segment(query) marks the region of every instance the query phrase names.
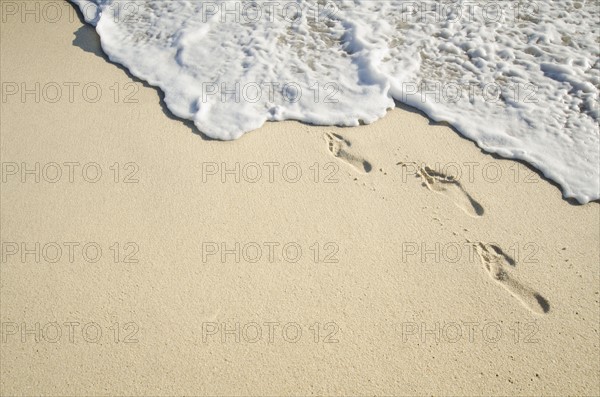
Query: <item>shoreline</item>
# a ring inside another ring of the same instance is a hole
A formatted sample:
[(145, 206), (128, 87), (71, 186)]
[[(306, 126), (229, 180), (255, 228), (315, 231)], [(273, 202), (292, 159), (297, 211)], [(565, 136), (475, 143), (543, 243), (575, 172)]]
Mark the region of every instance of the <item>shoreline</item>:
[[(133, 81), (141, 84), (145, 87), (155, 89), (159, 97), (160, 104), (163, 114), (171, 119), (180, 121), (192, 130), (193, 133), (200, 136), (203, 140), (212, 141), (212, 140), (219, 141), (221, 140), (212, 138), (205, 134), (196, 127), (192, 120), (181, 118), (173, 114), (164, 101), (164, 93), (160, 87), (154, 86), (143, 80), (131, 74), (125, 66), (115, 62), (111, 61), (101, 48), (100, 39), (94, 27), (86, 23), (80, 9), (74, 4), (72, 4), (82, 26), (80, 30), (76, 33), (76, 39), (73, 44), (85, 51), (93, 53), (103, 59), (108, 63), (120, 69)], [(394, 99), (395, 105), (395, 109), (416, 113), (428, 119), (430, 125), (447, 127), (456, 133), (459, 137), (468, 141), (474, 145), (484, 153), (490, 156), (496, 160), (506, 160), (513, 161), (525, 166), (540, 176), (545, 182), (549, 183), (558, 189), (563, 196), (563, 200), (572, 205), (600, 204), (600, 199), (591, 200), (586, 203), (582, 203), (573, 197), (565, 197), (562, 186), (554, 180), (546, 176), (543, 171), (537, 168), (528, 161), (521, 159), (504, 157), (493, 152), (489, 152), (479, 146), (476, 142), (465, 136), (449, 123), (444, 121), (436, 121), (429, 117), (424, 111)], [(325, 125), (316, 125), (297, 120), (284, 120), (286, 121), (297, 122), (306, 126), (321, 127), (344, 128), (357, 128), (355, 127), (346, 127), (333, 125), (329, 126)], [(279, 122), (281, 121), (267, 121), (264, 123)], [(250, 131), (247, 133), (257, 132), (260, 128), (257, 130)]]

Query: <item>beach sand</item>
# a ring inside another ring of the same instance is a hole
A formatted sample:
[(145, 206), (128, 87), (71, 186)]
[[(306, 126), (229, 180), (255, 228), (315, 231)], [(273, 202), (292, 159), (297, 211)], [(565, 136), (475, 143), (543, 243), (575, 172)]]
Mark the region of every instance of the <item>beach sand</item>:
[(599, 330), (599, 204), (575, 205), (562, 199), (560, 190), (525, 164), (489, 156), (451, 129), (401, 105), (373, 124), (354, 128), (318, 127), (292, 122), (270, 123), (234, 142), (207, 141), (188, 123), (170, 116), (157, 92), (103, 57), (95, 32), (70, 13), (65, 2), (62, 17), (53, 23), (7, 15), (0, 28), (2, 94), (1, 115), (1, 297), (0, 395), (596, 395), (600, 393)]

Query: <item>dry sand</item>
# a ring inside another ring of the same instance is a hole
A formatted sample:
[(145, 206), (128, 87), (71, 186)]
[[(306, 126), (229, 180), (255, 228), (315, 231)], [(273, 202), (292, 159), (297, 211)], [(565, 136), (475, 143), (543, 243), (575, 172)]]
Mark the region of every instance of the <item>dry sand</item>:
[[(599, 204), (573, 205), (562, 199), (559, 189), (522, 164), (489, 156), (447, 126), (433, 124), (417, 112), (399, 107), (374, 124), (357, 128), (313, 127), (294, 122), (270, 123), (234, 142), (205, 141), (190, 125), (167, 115), (156, 90), (132, 79), (124, 70), (102, 58), (94, 30), (68, 15), (65, 2), (62, 17), (54, 23), (9, 16), (1, 24), (1, 77), (4, 95), (1, 114), (1, 319), (0, 394), (5, 395), (599, 395)], [(21, 97), (22, 82), (29, 90), (40, 84), (38, 104), (34, 93)], [(63, 94), (54, 104), (57, 83)], [(455, 174), (454, 182), (439, 174)], [(103, 92), (93, 103), (97, 87)]]

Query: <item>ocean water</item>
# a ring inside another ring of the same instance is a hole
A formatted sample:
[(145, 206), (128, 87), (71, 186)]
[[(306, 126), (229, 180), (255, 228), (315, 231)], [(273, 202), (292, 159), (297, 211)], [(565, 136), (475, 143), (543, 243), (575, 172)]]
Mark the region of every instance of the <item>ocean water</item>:
[(446, 121), (485, 151), (528, 162), (562, 187), (563, 195), (583, 203), (600, 198), (599, 88), (600, 84), (600, 8), (597, 1), (544, 0), (540, 1), (436, 1), (364, 0), (310, 1), (98, 0), (70, 0), (79, 6), (87, 22), (96, 26), (103, 48), (111, 60), (127, 67), (131, 73), (164, 91), (166, 105), (176, 116), (193, 121), (199, 130), (212, 138), (233, 140), (271, 120), (293, 119), (320, 125), (354, 126), (377, 121), (398, 101), (420, 109), (435, 121)]

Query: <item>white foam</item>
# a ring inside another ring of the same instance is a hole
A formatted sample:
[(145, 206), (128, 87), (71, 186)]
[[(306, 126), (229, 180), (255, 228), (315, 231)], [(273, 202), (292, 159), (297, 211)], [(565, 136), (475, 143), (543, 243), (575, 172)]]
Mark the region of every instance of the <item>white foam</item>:
[[(583, 203), (600, 198), (600, 159), (598, 95), (600, 80), (598, 8), (593, 1), (545, 0), (518, 6), (517, 1), (489, 2), (458, 1), (453, 3), (362, 0), (270, 2), (258, 2), (256, 7), (235, 1), (157, 0), (71, 0), (80, 6), (87, 21), (95, 25), (109, 59), (127, 67), (132, 74), (164, 90), (166, 106), (178, 117), (192, 120), (201, 132), (218, 139), (234, 139), (270, 120), (295, 119), (314, 124), (355, 126), (382, 118), (397, 100), (420, 109), (437, 121), (447, 121), (486, 151), (529, 162), (563, 187), (564, 196), (574, 198)], [(237, 82), (240, 92), (221, 95), (225, 90), (234, 90)]]

